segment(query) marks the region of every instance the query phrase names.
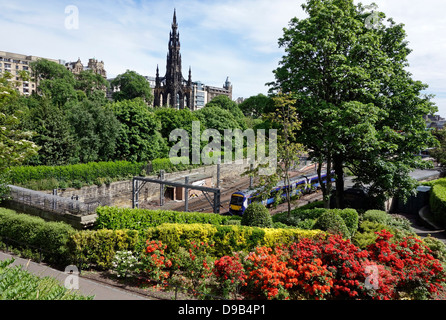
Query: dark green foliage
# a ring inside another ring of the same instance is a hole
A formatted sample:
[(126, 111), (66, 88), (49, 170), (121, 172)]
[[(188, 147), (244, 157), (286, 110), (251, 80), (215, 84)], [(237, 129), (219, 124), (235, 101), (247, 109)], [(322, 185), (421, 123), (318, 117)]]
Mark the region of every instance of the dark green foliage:
[[(205, 108), (212, 107), (218, 107), (225, 110), (229, 111), (233, 116), (242, 130), (248, 129), (247, 128), (247, 127), (244, 115), (238, 105), (227, 96), (225, 95), (219, 95), (214, 98), (207, 104), (206, 104)], [(226, 128), (230, 130), (231, 127)], [(207, 127), (210, 128), (214, 128), (212, 127)]]
[(241, 224), (247, 226), (252, 226), (256, 227), (267, 228), (272, 227), (273, 223), (271, 216), (268, 209), (263, 205), (261, 203), (253, 202), (247, 208), (244, 213), (242, 217)]
[(258, 94), (258, 95), (250, 97), (242, 102), (239, 106), (240, 110), (244, 113), (245, 116), (251, 116), (254, 118), (259, 118), (266, 113), (273, 112), (275, 109), (274, 103), (271, 97), (266, 96), (262, 94)]
[(440, 179), (437, 183), (434, 184), (430, 193), (430, 209), (435, 221), (443, 226), (446, 226), (446, 183), (444, 183), (444, 179)]
[(149, 105), (153, 101), (153, 97), (152, 90), (148, 81), (143, 76), (139, 74), (134, 71), (126, 71), (125, 73), (117, 76), (111, 83), (111, 87), (118, 87), (119, 91), (113, 93), (113, 98), (115, 101), (132, 100), (136, 98), (140, 98), (144, 100)]
[[(349, 237), (353, 236), (358, 228), (359, 217), (357, 211), (353, 209), (331, 209), (317, 208), (323, 203), (319, 202), (315, 202), (306, 206), (292, 210), (290, 216), (288, 216), (288, 212), (279, 213), (273, 216), (273, 222), (280, 222), (286, 225), (309, 230), (318, 228), (317, 224), (320, 217), (328, 213), (339, 216), (343, 220), (343, 224), (347, 229), (346, 236)], [(337, 217), (333, 219), (339, 220)]]
[(154, 227), (166, 223), (184, 223), (188, 224), (195, 223), (199, 223), (217, 225), (223, 225), (227, 223), (227, 221), (236, 219), (235, 217), (225, 216), (209, 213), (183, 212), (159, 210), (134, 209), (110, 207), (99, 207), (97, 210), (98, 218), (95, 224), (95, 229), (110, 229), (114, 230), (125, 229), (131, 229), (138, 230), (142, 232), (150, 227)]
[(154, 159), (167, 157), (168, 152), (166, 143), (160, 133), (161, 127), (161, 122), (151, 110), (149, 110), (146, 104), (141, 98), (131, 100), (124, 100), (111, 104), (110, 107), (121, 124), (116, 147), (116, 159), (134, 162), (140, 162), (149, 161)]
[(326, 211), (318, 218), (313, 228), (329, 232), (329, 233), (338, 234), (346, 238), (350, 238), (350, 233), (344, 221), (340, 216), (340, 215), (332, 211)]
[(120, 123), (117, 119), (112, 110), (101, 105), (99, 101), (84, 100), (84, 101), (67, 104), (66, 113), (67, 120), (71, 126), (71, 131), (76, 147), (71, 151), (73, 154), (73, 162), (77, 162), (84, 163), (100, 161), (110, 161), (114, 159), (114, 155), (116, 150), (117, 140), (120, 128)]
[(76, 232), (70, 225), (60, 222), (47, 222), (41, 218), (22, 214), (18, 214), (14, 211), (0, 208), (0, 241), (5, 243), (7, 237), (18, 242), (10, 242), (9, 245), (37, 253), (42, 249), (42, 254), (43, 260), (60, 265), (66, 265), (71, 261), (67, 261), (67, 249), (66, 245), (70, 236)]
[(30, 108), (25, 125), (26, 129), (35, 132), (33, 140), (40, 147), (39, 154), (29, 160), (29, 164), (36, 165), (64, 165), (70, 163), (74, 156), (73, 152), (76, 148), (74, 137), (71, 133), (70, 128), (70, 124), (65, 115), (62, 109), (47, 99), (42, 97), (33, 97), (28, 101)]
[(24, 166), (11, 168), (9, 172), (8, 180), (13, 184), (24, 186), (39, 185), (34, 182), (54, 180), (54, 187), (59, 187), (63, 182), (67, 188), (77, 181), (78, 183), (90, 185), (101, 179), (117, 180), (122, 179), (127, 179), (131, 177), (140, 175), (143, 171), (145, 167), (145, 163), (133, 163), (121, 161), (115, 162), (100, 162), (63, 166)]

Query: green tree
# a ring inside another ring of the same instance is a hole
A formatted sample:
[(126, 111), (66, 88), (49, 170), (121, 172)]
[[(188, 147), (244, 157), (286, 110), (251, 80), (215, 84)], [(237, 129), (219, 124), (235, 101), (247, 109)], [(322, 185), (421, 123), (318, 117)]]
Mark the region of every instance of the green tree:
[(29, 130), (35, 132), (33, 142), (40, 147), (39, 153), (30, 159), (29, 163), (33, 165), (64, 165), (71, 164), (75, 156), (73, 152), (76, 148), (74, 137), (71, 132), (70, 124), (63, 110), (58, 106), (52, 103), (52, 101), (45, 97), (34, 96), (28, 99), (29, 110), (27, 114), (25, 126)]
[[(299, 163), (299, 157), (302, 153), (303, 148), (301, 144), (297, 143), (297, 138), (301, 124), (296, 113), (295, 100), (292, 94), (287, 94), (279, 93), (272, 98), (275, 107), (268, 113), (264, 115), (278, 131), (277, 138), (277, 150), (269, 149), (269, 157), (275, 157), (276, 165), (273, 172), (268, 175), (259, 175), (259, 170), (266, 165), (260, 165), (252, 170), (248, 171), (249, 175), (259, 176), (259, 184), (257, 188), (260, 197), (264, 199), (270, 196), (270, 191), (275, 188), (281, 181), (285, 187), (291, 184), (291, 169)], [(286, 189), (285, 191), (288, 213), (289, 217), (291, 214), (291, 195), (292, 189)], [(281, 192), (276, 195), (278, 200), (282, 197)], [(269, 162), (268, 166), (272, 165)], [(275, 204), (279, 203), (276, 200)]]
[(104, 107), (99, 102), (88, 100), (80, 102), (76, 102), (72, 104), (67, 104), (66, 109), (67, 120), (70, 125), (76, 146), (73, 152), (73, 158), (76, 158), (76, 162), (84, 163), (102, 161), (113, 161), (116, 148), (117, 140), (120, 128), (120, 123), (111, 109)]
[[(298, 139), (310, 152), (310, 156), (320, 163), (332, 164), (336, 179), (336, 205), (343, 208), (344, 170), (347, 166), (357, 177), (357, 183), (370, 185), (370, 194), (381, 201), (398, 193), (405, 197), (412, 191), (415, 183), (409, 176), (410, 170), (426, 166), (421, 159), (414, 156), (434, 142), (431, 134), (425, 130), (423, 115), (435, 112), (429, 96), (424, 96), (420, 93), (428, 87), (424, 84), (413, 80), (407, 70), (409, 49), (403, 25), (397, 24), (390, 18), (384, 24), (385, 14), (381, 12), (370, 12), (361, 4), (355, 5), (352, 0), (308, 0), (302, 7), (309, 17), (304, 19), (293, 18), (278, 43), (287, 52), (274, 72), (276, 80), (272, 85), (272, 89), (293, 93), (297, 101), (296, 106), (302, 126)], [(369, 24), (372, 13), (374, 18), (374, 26)]]
[(438, 142), (436, 146), (436, 147), (431, 150), (430, 151), (430, 156), (431, 156), (436, 160), (438, 164), (442, 169), (443, 172), (446, 171), (446, 128), (442, 128), (444, 129), (434, 131), (433, 133)]
[(113, 93), (113, 98), (115, 101), (130, 100), (137, 98), (143, 99), (147, 104), (151, 104), (154, 98), (152, 92), (150, 85), (146, 78), (139, 74), (134, 71), (128, 71), (123, 74), (117, 76), (111, 83), (111, 88), (118, 88), (119, 90)]
[(158, 158), (162, 158), (167, 156), (168, 152), (166, 143), (160, 133), (161, 127), (161, 123), (153, 111), (149, 110), (144, 100), (140, 98), (130, 100), (125, 100), (113, 103), (108, 106), (114, 113), (121, 124), (117, 140), (116, 153), (116, 158), (122, 160), (137, 162), (149, 161)]
[(32, 78), (36, 83), (37, 89), (37, 93), (46, 97), (51, 100), (53, 104), (61, 107), (68, 101), (77, 100), (78, 95), (75, 89), (76, 80), (73, 74), (66, 68), (64, 66), (54, 62), (43, 59), (30, 63), (30, 67), (32, 71)]
[(78, 75), (76, 75), (75, 89), (80, 90), (84, 92), (89, 99), (96, 93), (100, 92), (103, 97), (105, 97), (105, 91), (109, 86), (109, 82), (103, 77), (99, 74), (96, 73), (91, 70), (80, 71), (82, 72)]
[(254, 118), (260, 118), (263, 114), (273, 112), (275, 109), (274, 103), (271, 97), (261, 94), (255, 95), (257, 96), (252, 96), (242, 102), (239, 106), (240, 110), (244, 113), (245, 116), (250, 116)]
[(240, 108), (239, 107), (236, 102), (232, 101), (228, 96), (224, 95), (219, 95), (214, 98), (208, 103), (206, 104), (205, 108), (210, 107), (219, 107), (230, 112), (236, 120), (242, 130), (246, 130), (247, 126), (244, 115)]
[(30, 157), (36, 154), (38, 150), (38, 146), (32, 142), (33, 133), (22, 129), (22, 123), (23, 113), (19, 101), (19, 94), (12, 85), (7, 77), (3, 76), (0, 79), (0, 201), (2, 196), (6, 191), (5, 184), (6, 180), (5, 176), (7, 172), (8, 168), (24, 163)]

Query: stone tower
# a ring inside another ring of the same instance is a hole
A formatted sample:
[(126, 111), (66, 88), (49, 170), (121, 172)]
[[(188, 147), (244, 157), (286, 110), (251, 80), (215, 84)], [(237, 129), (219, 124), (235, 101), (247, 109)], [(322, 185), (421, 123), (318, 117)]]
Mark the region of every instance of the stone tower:
[(188, 80), (184, 80), (182, 73), (182, 61), (180, 51), (180, 44), (177, 20), (176, 17), (176, 11), (175, 9), (173, 18), (172, 29), (170, 33), (170, 37), (168, 49), (166, 69), (166, 73), (164, 77), (159, 77), (159, 67), (157, 67), (156, 76), (156, 81), (154, 91), (154, 106), (162, 106), (167, 105), (179, 109), (187, 108), (192, 109), (192, 83), (191, 70), (189, 67), (189, 73)]

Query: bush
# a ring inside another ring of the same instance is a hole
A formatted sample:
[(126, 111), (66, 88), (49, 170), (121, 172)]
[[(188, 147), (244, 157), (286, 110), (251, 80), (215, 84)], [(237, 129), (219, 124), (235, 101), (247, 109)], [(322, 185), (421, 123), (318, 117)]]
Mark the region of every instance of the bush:
[(182, 212), (163, 210), (157, 210), (135, 209), (111, 207), (99, 207), (97, 210), (98, 217), (95, 224), (95, 229), (109, 229), (113, 230), (128, 229), (138, 230), (142, 236), (149, 227), (155, 227), (165, 223), (179, 223), (184, 224), (195, 223), (199, 223), (215, 225), (234, 224), (238, 217), (232, 216), (226, 216), (210, 213)]
[[(64, 186), (69, 187), (74, 187), (78, 188), (84, 185), (90, 185), (102, 178), (103, 179), (111, 179), (115, 180), (122, 179), (126, 179), (134, 176), (141, 175), (145, 167), (146, 163), (132, 163), (124, 161), (118, 161), (114, 162), (98, 162), (83, 164), (60, 166), (23, 166), (11, 168), (8, 173), (8, 180), (13, 184), (33, 189), (42, 190), (49, 190), (48, 188), (55, 188)], [(73, 185), (67, 182), (75, 182), (75, 185)]]
[(318, 218), (314, 228), (323, 230), (333, 234), (339, 234), (344, 237), (348, 238), (352, 237), (344, 221), (339, 214), (333, 211), (327, 211)]
[(362, 215), (363, 220), (367, 220), (373, 222), (379, 223), (382, 224), (387, 225), (390, 223), (391, 217), (388, 213), (383, 211), (377, 210), (369, 210), (365, 212), (363, 216)]
[(14, 211), (0, 208), (0, 235), (2, 242), (7, 238), (14, 240), (12, 243), (15, 247), (22, 250), (26, 249), (35, 252), (42, 250), (42, 259), (48, 262), (61, 265), (67, 265), (67, 249), (66, 245), (70, 236), (77, 231), (69, 225), (62, 222), (48, 222), (38, 217), (23, 214), (19, 214)]
[(264, 227), (269, 228), (267, 227), (272, 227), (273, 222), (270, 214), (268, 209), (263, 205), (261, 203), (253, 202), (247, 208), (244, 213), (242, 217), (241, 224), (247, 226)]
[(440, 223), (442, 226), (446, 226), (446, 183), (441, 182), (437, 182), (432, 188), (430, 196), (430, 209), (433, 216), (436, 222)]
[(285, 229), (261, 228), (255, 227), (228, 225), (182, 224), (164, 224), (156, 227), (149, 228), (147, 232), (147, 238), (149, 241), (158, 240), (165, 244), (170, 252), (175, 252), (181, 247), (188, 247), (191, 242), (199, 243), (203, 242), (212, 245), (210, 254), (216, 257), (221, 257), (225, 255), (231, 255), (233, 252), (253, 250), (258, 245), (274, 246), (277, 244), (287, 244), (298, 241), (305, 238), (313, 238), (325, 235), (325, 233), (319, 230), (301, 230), (293, 228)]
[(137, 231), (133, 230), (108, 230), (104, 229), (95, 231), (89, 230), (80, 231), (70, 236), (67, 246), (68, 247), (71, 260), (81, 264), (82, 268), (88, 268), (93, 267), (101, 269), (108, 269), (112, 267), (116, 253), (120, 251), (129, 251), (136, 252), (140, 250), (138, 246), (139, 240)]
[(40, 277), (24, 270), (22, 266), (12, 266), (14, 259), (9, 259), (11, 260), (0, 261), (0, 272), (2, 280), (0, 283), (0, 300), (75, 300), (93, 300), (95, 296), (83, 296), (75, 292), (73, 292), (60, 285), (59, 281), (53, 278), (47, 277)]

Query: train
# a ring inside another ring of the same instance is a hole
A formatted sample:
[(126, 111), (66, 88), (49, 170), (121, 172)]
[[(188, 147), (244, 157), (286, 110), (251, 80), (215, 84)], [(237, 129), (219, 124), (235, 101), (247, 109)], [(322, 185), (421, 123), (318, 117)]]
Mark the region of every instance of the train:
[[(286, 198), (287, 189), (291, 188), (291, 192), (290, 196), (309, 194), (320, 188), (320, 181), (318, 175), (314, 174), (315, 175), (307, 176), (303, 175), (292, 178), (289, 185), (285, 185), (283, 181), (271, 190), (267, 199), (261, 200), (255, 190), (248, 189), (240, 191), (234, 192), (231, 196), (229, 207), (229, 215), (235, 215), (242, 216), (249, 205), (253, 202), (261, 202), (263, 205), (268, 206), (272, 205), (277, 199), (277, 193), (280, 193), (280, 197)], [(327, 174), (323, 173), (321, 177), (324, 183), (326, 182)], [(336, 181), (333, 177), (330, 181)]]

